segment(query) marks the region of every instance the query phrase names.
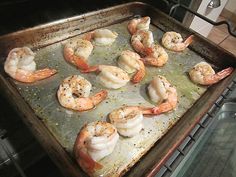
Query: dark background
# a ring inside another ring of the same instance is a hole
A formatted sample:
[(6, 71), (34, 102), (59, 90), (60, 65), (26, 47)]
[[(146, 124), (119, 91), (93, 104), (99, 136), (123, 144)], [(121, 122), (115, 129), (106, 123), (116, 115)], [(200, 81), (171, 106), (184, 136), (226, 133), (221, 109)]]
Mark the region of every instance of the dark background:
[[(100, 9), (120, 4), (130, 2), (134, 2), (130, 0), (126, 1), (122, 0), (0, 0), (0, 35), (24, 29), (30, 27), (36, 26), (37, 25), (46, 23), (60, 19), (69, 17)], [(145, 0), (141, 1), (151, 4), (165, 11), (166, 7), (165, 3), (160, 0), (154, 0), (152, 1)]]

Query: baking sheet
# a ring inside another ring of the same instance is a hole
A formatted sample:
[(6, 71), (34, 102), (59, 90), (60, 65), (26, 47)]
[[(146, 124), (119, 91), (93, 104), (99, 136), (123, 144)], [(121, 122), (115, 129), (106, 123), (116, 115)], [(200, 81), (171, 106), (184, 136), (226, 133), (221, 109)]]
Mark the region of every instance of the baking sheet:
[[(63, 53), (63, 47), (67, 40), (36, 50), (35, 60), (37, 64), (37, 68), (50, 67), (58, 70), (58, 74), (48, 79), (32, 84), (24, 84), (14, 81), (20, 93), (59, 142), (66, 150), (72, 156), (73, 145), (78, 132), (84, 124), (97, 120), (107, 120), (107, 116), (110, 111), (125, 105), (134, 105), (151, 106), (155, 105), (148, 97), (146, 90), (147, 85), (155, 75), (159, 74), (165, 76), (169, 82), (177, 88), (178, 98), (179, 102), (177, 108), (171, 112), (157, 116), (149, 117), (144, 119), (144, 127), (138, 136), (131, 138), (125, 138), (121, 136), (112, 154), (106, 157), (99, 162), (105, 166), (100, 170), (95, 172), (93, 176), (119, 176), (136, 162), (144, 154), (152, 147), (155, 142), (165, 134), (207, 89), (206, 87), (195, 85), (189, 79), (187, 73), (192, 66), (204, 59), (194, 52), (188, 49), (180, 53), (172, 52), (167, 50), (169, 56), (169, 60), (165, 66), (160, 68), (148, 66), (146, 68), (146, 75), (142, 82), (136, 85), (129, 83), (125, 86), (116, 90), (109, 90), (108, 98), (100, 104), (93, 110), (80, 113), (66, 109), (59, 105), (56, 96), (57, 89), (62, 80), (67, 77), (74, 74), (80, 74), (91, 82), (93, 86), (92, 94), (100, 90), (102, 86), (96, 82), (96, 73), (85, 74), (81, 74), (75, 67), (64, 60)], [(130, 45), (130, 35), (127, 29), (128, 20), (120, 23), (112, 25), (106, 28), (116, 31), (119, 35), (117, 39), (111, 46), (103, 47), (95, 46), (95, 47), (88, 61), (90, 65), (104, 64), (117, 66), (116, 60), (123, 50), (132, 49)], [(153, 32), (155, 43), (160, 43), (163, 32), (155, 26), (151, 25), (151, 31)]]

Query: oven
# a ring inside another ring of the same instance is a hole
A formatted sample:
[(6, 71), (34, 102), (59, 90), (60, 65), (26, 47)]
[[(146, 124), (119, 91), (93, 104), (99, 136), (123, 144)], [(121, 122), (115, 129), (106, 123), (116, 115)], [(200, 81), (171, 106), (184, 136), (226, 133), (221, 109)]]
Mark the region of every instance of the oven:
[[(236, 106), (236, 79), (231, 83), (199, 123), (194, 126), (191, 131), (177, 148), (171, 153), (163, 164), (157, 168), (150, 169), (152, 176), (192, 176), (197, 175), (202, 168), (204, 168), (205, 164), (200, 165), (196, 165), (200, 160), (201, 162), (211, 159), (208, 163), (210, 171), (205, 170), (202, 175), (208, 176), (212, 170), (217, 169), (215, 173), (222, 173), (223, 177), (232, 172), (224, 171), (223, 167), (231, 170), (235, 173), (234, 165), (235, 167), (235, 156), (234, 152), (235, 142), (233, 137), (235, 124)], [(15, 176), (62, 176), (58, 169), (46, 154), (43, 149), (18, 116), (17, 112), (13, 109), (11, 104), (5, 98), (2, 94), (0, 98), (2, 107), (0, 123), (1, 139), (0, 138), (1, 153), (0, 176), (8, 177)], [(71, 0), (65, 2), (61, 0), (57, 1), (21, 0), (13, 0), (11, 1), (2, 1), (0, 4), (0, 13), (2, 20), (2, 27), (0, 30), (0, 35), (5, 34), (23, 29), (33, 27), (37, 25), (76, 15), (124, 3), (128, 1), (97, 1), (87, 0), (83, 1)], [(228, 26), (228, 31), (232, 36), (236, 36), (230, 23), (226, 21), (220, 22), (215, 22), (196, 12), (201, 3), (193, 1), (173, 1), (163, 0), (161, 1), (142, 1), (150, 4), (168, 14), (184, 24), (185, 26), (190, 27), (193, 21), (196, 16), (206, 21), (212, 25), (219, 25), (224, 24)], [(221, 168), (212, 168), (213, 164), (221, 166), (213, 156), (217, 154), (218, 160), (223, 158), (226, 165)], [(217, 136), (227, 136), (228, 139), (218, 146), (214, 146), (214, 141), (218, 141)], [(219, 149), (225, 143), (230, 145), (226, 147)], [(223, 132), (229, 128), (233, 130), (230, 132)], [(216, 154), (210, 154), (214, 150)], [(195, 170), (196, 166), (199, 171)]]

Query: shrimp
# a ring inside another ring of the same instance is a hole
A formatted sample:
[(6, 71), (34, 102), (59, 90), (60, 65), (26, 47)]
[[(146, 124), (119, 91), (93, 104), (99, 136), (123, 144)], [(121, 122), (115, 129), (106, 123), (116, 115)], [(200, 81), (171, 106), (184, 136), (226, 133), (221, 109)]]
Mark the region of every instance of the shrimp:
[(75, 65), (80, 69), (86, 69), (89, 67), (86, 61), (91, 53), (93, 49), (93, 46), (91, 42), (87, 40), (79, 39), (75, 39), (77, 40), (73, 40), (65, 44), (64, 51), (64, 56), (67, 61)]
[(231, 67), (229, 67), (217, 73), (212, 69), (211, 65), (205, 62), (201, 62), (197, 64), (193, 67), (194, 68), (190, 70), (189, 75), (191, 80), (195, 83), (203, 85), (211, 85), (218, 82), (223, 79), (229, 75), (233, 72), (233, 68)]
[(183, 43), (183, 39), (181, 35), (180, 34), (173, 31), (169, 31), (171, 32), (167, 32), (163, 35), (162, 39), (162, 43), (164, 47), (170, 50), (178, 52), (185, 50), (185, 48), (186, 48), (192, 43), (194, 35), (193, 37), (193, 35), (189, 36)]
[(94, 40), (95, 45), (102, 46), (110, 45), (115, 41), (118, 36), (119, 35), (115, 32), (108, 29), (97, 29), (97, 30), (87, 33), (84, 35), (84, 39), (91, 41)]
[(136, 107), (126, 106), (128, 107), (123, 107), (112, 111), (109, 115), (109, 118), (111, 122), (117, 129), (119, 133), (120, 134), (126, 137), (132, 137), (136, 135), (140, 132), (143, 127), (142, 123), (143, 117), (142, 111)]
[(141, 30), (137, 31), (133, 36), (132, 34), (131, 40), (131, 44), (135, 51), (143, 55), (146, 55), (146, 51), (148, 47), (151, 47), (154, 42), (153, 35), (151, 31)]
[(150, 21), (151, 21), (150, 17), (147, 16), (145, 17), (132, 19), (128, 24), (128, 29), (131, 35), (132, 35), (138, 31), (139, 30), (149, 30)]
[(84, 111), (89, 110), (93, 108), (107, 97), (107, 91), (103, 90), (99, 92), (94, 95), (89, 97), (91, 89), (91, 83), (85, 79), (81, 76), (77, 75), (72, 75), (74, 76), (70, 76), (65, 79), (64, 79), (57, 92), (57, 96), (60, 104), (64, 107), (70, 109), (78, 111)]
[(82, 168), (85, 171), (90, 174), (94, 172), (95, 170), (100, 169), (103, 167), (98, 161), (112, 153), (114, 149), (119, 138), (119, 134), (117, 133), (117, 129), (111, 124), (107, 122), (97, 121), (96, 122), (92, 122), (83, 126), (78, 135), (75, 142), (73, 151), (77, 162)]
[(144, 64), (160, 67), (166, 64), (168, 60), (168, 55), (164, 48), (157, 44), (155, 44), (150, 47), (146, 49), (146, 55), (145, 57), (141, 59), (144, 63)]
[(132, 73), (136, 72), (133, 76), (131, 80), (134, 83), (138, 83), (142, 80), (145, 75), (145, 67), (143, 63), (140, 59), (141, 58), (137, 53), (127, 50), (122, 52), (118, 60), (118, 66), (124, 70), (128, 73)]
[(84, 73), (95, 72), (95, 71), (99, 72), (99, 74), (97, 78), (101, 85), (102, 85), (107, 88), (116, 89), (123, 87), (130, 79), (127, 73), (121, 69), (115, 66), (101, 65), (97, 65), (99, 66), (93, 66), (86, 70), (81, 71)]
[(4, 64), (4, 68), (5, 72), (11, 76), (14, 79), (18, 81), (28, 83), (32, 83), (40, 80), (45, 79), (55, 74), (57, 71), (54, 69), (45, 68), (45, 69), (36, 70), (36, 64), (34, 60), (35, 54), (30, 48), (26, 47), (21, 47), (23, 48), (15, 48), (10, 51), (6, 60)]
[(154, 78), (151, 82), (148, 87), (148, 92), (150, 97), (152, 101), (158, 103), (158, 105), (152, 109), (153, 114), (159, 114), (173, 110), (177, 105), (177, 93), (176, 88), (169, 83), (165, 77), (159, 75), (155, 77)]

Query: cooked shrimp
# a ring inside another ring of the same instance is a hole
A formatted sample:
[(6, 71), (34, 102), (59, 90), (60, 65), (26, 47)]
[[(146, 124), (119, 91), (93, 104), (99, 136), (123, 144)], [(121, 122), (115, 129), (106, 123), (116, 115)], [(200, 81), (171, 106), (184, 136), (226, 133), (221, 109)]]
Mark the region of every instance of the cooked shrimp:
[(121, 69), (115, 66), (101, 65), (97, 65), (99, 66), (94, 66), (89, 68), (89, 69), (81, 71), (85, 73), (94, 72), (99, 72), (99, 74), (97, 78), (101, 85), (102, 85), (107, 88), (117, 89), (123, 87), (130, 79), (127, 73)]
[(115, 41), (118, 36), (119, 35), (115, 32), (108, 29), (98, 29), (96, 30), (85, 34), (84, 39), (91, 41), (94, 40), (95, 45), (102, 46), (110, 45)]
[(30, 83), (45, 79), (53, 75), (57, 72), (55, 69), (51, 69), (47, 68), (39, 70), (36, 70), (36, 64), (34, 60), (35, 54), (30, 48), (26, 47), (21, 47), (23, 48), (15, 48), (10, 51), (6, 60), (4, 64), (4, 69), (6, 73), (16, 80), (21, 82)]
[(128, 24), (128, 28), (129, 32), (133, 35), (135, 33), (139, 30), (149, 30), (150, 21), (151, 21), (150, 17), (146, 16), (148, 17), (136, 18), (131, 20)]
[(124, 70), (128, 73), (132, 73), (136, 72), (132, 78), (131, 81), (134, 83), (138, 83), (142, 80), (145, 75), (145, 67), (143, 63), (140, 59), (141, 58), (137, 53), (127, 50), (122, 52), (118, 60), (118, 66)]
[(93, 108), (107, 97), (107, 91), (103, 90), (99, 92), (94, 95), (89, 97), (91, 89), (91, 83), (82, 77), (78, 75), (72, 75), (74, 76), (70, 76), (65, 79), (64, 79), (57, 92), (57, 96), (60, 103), (63, 107), (74, 110), (79, 111), (84, 111), (89, 110)]
[(152, 101), (157, 103), (160, 105), (158, 105), (152, 109), (153, 113), (155, 114), (159, 114), (173, 110), (177, 105), (177, 93), (176, 88), (171, 85), (167, 80), (165, 77), (161, 76), (157, 75), (159, 76), (154, 77), (154, 79), (153, 79), (148, 87), (148, 92), (150, 97)]
[(142, 124), (143, 116), (142, 111), (137, 108), (139, 107), (135, 107), (127, 106), (128, 107), (123, 107), (112, 111), (109, 115), (109, 118), (111, 122), (117, 129), (120, 134), (126, 137), (132, 137), (138, 134), (141, 130), (143, 126)]
[(64, 56), (67, 61), (75, 65), (80, 69), (86, 69), (89, 67), (86, 61), (88, 61), (87, 60), (93, 49), (93, 46), (91, 42), (87, 40), (79, 39), (75, 39), (77, 40), (73, 40), (67, 43), (66, 44), (64, 48)]
[(157, 44), (155, 44), (150, 47), (146, 49), (146, 55), (145, 57), (141, 59), (145, 64), (155, 66), (160, 67), (166, 64), (168, 60), (168, 55), (164, 48)]
[(74, 153), (77, 163), (81, 166), (83, 170), (90, 174), (91, 173), (95, 171), (93, 170), (100, 169), (103, 167), (98, 161), (112, 153), (119, 138), (119, 136), (116, 129), (112, 124), (105, 122), (100, 121), (96, 121), (85, 125), (80, 131), (76, 139), (74, 146)]
[(162, 43), (164, 47), (170, 50), (175, 51), (177, 52), (182, 51), (190, 45), (193, 40), (193, 35), (189, 36), (183, 43), (183, 39), (182, 36), (178, 33), (171, 31), (170, 32), (166, 32), (163, 36), (162, 39)]
[(205, 62), (201, 62), (197, 64), (193, 67), (193, 68), (189, 73), (191, 80), (195, 83), (203, 85), (211, 85), (218, 82), (223, 79), (229, 75), (233, 72), (233, 68), (231, 67), (229, 67), (217, 73), (212, 69), (211, 65)]
[(146, 51), (148, 47), (151, 47), (154, 42), (153, 35), (151, 31), (141, 30), (137, 31), (133, 36), (132, 34), (131, 40), (131, 44), (135, 51), (143, 55), (146, 55)]

